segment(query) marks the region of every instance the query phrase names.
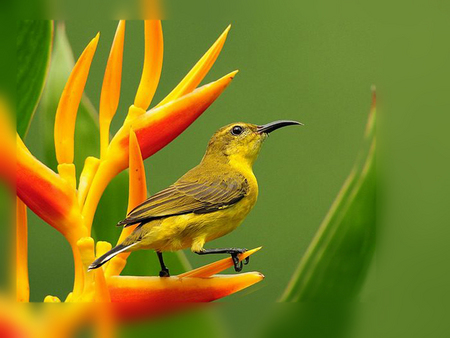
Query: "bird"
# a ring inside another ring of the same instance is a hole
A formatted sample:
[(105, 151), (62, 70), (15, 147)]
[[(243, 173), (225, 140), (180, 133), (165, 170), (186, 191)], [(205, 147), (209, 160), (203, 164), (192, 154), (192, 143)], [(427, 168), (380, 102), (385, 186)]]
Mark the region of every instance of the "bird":
[[(188, 248), (197, 255), (216, 254), (230, 254), (233, 261), (235, 271), (241, 271), (243, 262), (238, 260), (238, 255), (246, 251), (245, 248), (228, 248), (206, 249), (204, 244), (227, 234), (234, 230), (241, 224), (255, 204), (258, 196), (258, 184), (252, 168), (263, 143), (270, 133), (280, 128), (292, 125), (304, 125), (298, 121), (280, 120), (263, 125), (258, 125), (240, 122), (231, 124), (221, 128), (211, 137), (204, 155), (200, 163), (167, 188), (153, 195), (129, 212), (126, 218), (116, 225), (126, 227), (137, 224), (133, 232), (119, 244), (97, 259), (89, 266), (89, 270), (98, 268), (120, 253), (146, 249), (152, 249), (156, 251), (161, 268), (159, 277), (169, 277), (170, 273), (163, 259), (163, 252), (180, 250)], [(243, 263), (248, 264), (248, 257)]]

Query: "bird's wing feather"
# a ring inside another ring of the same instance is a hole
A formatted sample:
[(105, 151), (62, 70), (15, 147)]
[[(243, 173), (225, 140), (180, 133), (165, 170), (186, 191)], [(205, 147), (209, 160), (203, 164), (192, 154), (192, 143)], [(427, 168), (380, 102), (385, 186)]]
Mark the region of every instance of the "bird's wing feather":
[(215, 171), (203, 172), (197, 175), (195, 171), (185, 175), (174, 184), (167, 188), (152, 196), (129, 213), (127, 218), (117, 224), (127, 226), (138, 223), (148, 222), (154, 219), (190, 213), (207, 213), (228, 207), (236, 203), (246, 195), (248, 191), (248, 183), (244, 176), (238, 173), (221, 173), (219, 174)]

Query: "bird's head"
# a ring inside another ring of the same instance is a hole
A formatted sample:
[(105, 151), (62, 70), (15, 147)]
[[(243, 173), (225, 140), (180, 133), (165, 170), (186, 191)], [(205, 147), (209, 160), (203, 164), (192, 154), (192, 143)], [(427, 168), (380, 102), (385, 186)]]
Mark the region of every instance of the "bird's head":
[(257, 125), (241, 122), (230, 124), (219, 129), (212, 137), (209, 142), (205, 157), (206, 158), (213, 158), (217, 157), (222, 158), (228, 158), (228, 160), (245, 161), (252, 165), (257, 158), (263, 142), (271, 132), (280, 128), (291, 125), (303, 125), (300, 123), (295, 121), (281, 120), (262, 125)]

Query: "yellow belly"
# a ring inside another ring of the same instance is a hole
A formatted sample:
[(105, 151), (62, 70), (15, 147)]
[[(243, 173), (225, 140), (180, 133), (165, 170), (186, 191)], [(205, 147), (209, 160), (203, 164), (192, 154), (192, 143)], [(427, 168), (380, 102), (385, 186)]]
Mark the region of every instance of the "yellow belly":
[(165, 219), (153, 221), (142, 226), (142, 238), (139, 243), (132, 248), (132, 250), (151, 249), (162, 252), (167, 251), (175, 251), (190, 248), (194, 251), (198, 251), (202, 249), (204, 243), (223, 236), (234, 230), (239, 226), (256, 203), (257, 196), (258, 192), (257, 185), (253, 184), (248, 193), (248, 195), (231, 207), (205, 214), (193, 214), (195, 213), (169, 217)]

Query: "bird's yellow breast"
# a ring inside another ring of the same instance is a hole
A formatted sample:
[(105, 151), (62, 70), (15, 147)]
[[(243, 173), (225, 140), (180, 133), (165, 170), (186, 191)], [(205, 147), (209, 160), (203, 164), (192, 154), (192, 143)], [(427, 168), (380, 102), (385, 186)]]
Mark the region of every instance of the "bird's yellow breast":
[(245, 177), (248, 183), (248, 190), (245, 196), (235, 204), (213, 212), (202, 214), (191, 213), (183, 215), (173, 216), (160, 220), (156, 220), (146, 224), (141, 228), (144, 233), (138, 245), (134, 246), (132, 250), (147, 249), (153, 249), (157, 251), (177, 251), (183, 249), (190, 248), (194, 251), (200, 251), (203, 247), (204, 243), (223, 236), (237, 228), (242, 222), (256, 203), (258, 192), (258, 188), (257, 181), (251, 169), (243, 165), (238, 167), (230, 166), (230, 170), (236, 170)]

